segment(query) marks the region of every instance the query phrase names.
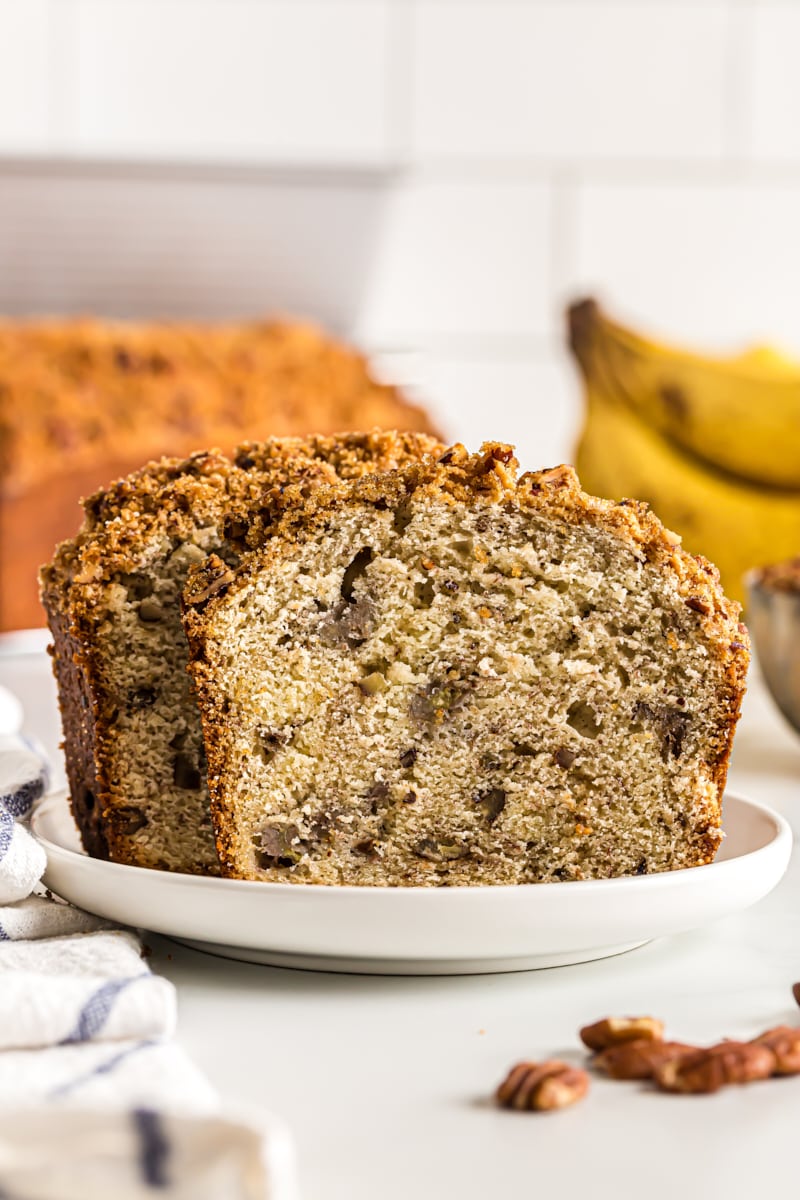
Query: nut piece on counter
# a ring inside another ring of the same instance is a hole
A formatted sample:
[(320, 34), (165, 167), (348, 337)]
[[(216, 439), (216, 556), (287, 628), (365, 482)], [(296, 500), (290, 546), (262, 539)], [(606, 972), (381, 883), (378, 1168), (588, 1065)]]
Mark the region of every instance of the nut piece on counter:
[(496, 1092), (496, 1099), (500, 1105), (517, 1110), (548, 1111), (564, 1108), (583, 1098), (589, 1090), (589, 1076), (585, 1071), (558, 1060), (547, 1060), (540, 1063), (522, 1062), (514, 1066)]
[(765, 1045), (728, 1040), (690, 1054), (679, 1055), (661, 1064), (654, 1072), (654, 1079), (662, 1090), (681, 1093), (712, 1093), (727, 1085), (748, 1083), (769, 1077), (776, 1068), (776, 1055)]
[(698, 1047), (678, 1042), (664, 1041), (646, 1038), (625, 1042), (610, 1046), (595, 1056), (592, 1065), (615, 1080), (643, 1080), (653, 1078), (657, 1069), (667, 1062), (698, 1051)]
[(775, 1065), (773, 1069), (773, 1074), (780, 1075), (790, 1075), (800, 1073), (800, 1028), (795, 1028), (784, 1026), (780, 1026), (764, 1032), (752, 1041), (751, 1045), (763, 1045), (770, 1049), (775, 1057)]
[(596, 1052), (627, 1042), (641, 1040), (657, 1041), (663, 1039), (664, 1027), (663, 1022), (651, 1017), (625, 1017), (619, 1018), (609, 1017), (583, 1027), (580, 1031), (580, 1038), (588, 1048)]
[(794, 998), (797, 1004), (800, 1005), (800, 982), (794, 984), (792, 990)]

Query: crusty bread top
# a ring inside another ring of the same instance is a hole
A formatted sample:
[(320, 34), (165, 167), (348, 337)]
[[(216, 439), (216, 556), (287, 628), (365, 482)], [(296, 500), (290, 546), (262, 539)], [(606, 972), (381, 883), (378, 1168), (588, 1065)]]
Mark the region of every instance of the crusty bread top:
[[(50, 602), (62, 606), (71, 584), (101, 585), (120, 573), (140, 568), (149, 553), (157, 554), (166, 541), (180, 542), (199, 524), (226, 521), (231, 537), (241, 536), (243, 544), (258, 545), (269, 527), (275, 511), (283, 505), (287, 488), (293, 502), (302, 500), (315, 484), (355, 478), (371, 470), (389, 471), (412, 456), (440, 454), (443, 445), (427, 434), (375, 431), (364, 433), (274, 439), (261, 443), (246, 442), (236, 449), (232, 461), (216, 450), (199, 451), (185, 459), (167, 458), (146, 465), (140, 471), (117, 481), (84, 501), (85, 521), (77, 536), (59, 545), (51, 563), (42, 568), (42, 580)], [(95, 597), (87, 591), (82, 604), (88, 617)]]
[[(566, 465), (517, 476), (518, 463), (512, 446), (485, 442), (479, 454), (472, 455), (458, 443), (437, 457), (388, 473), (365, 476), (349, 487), (323, 485), (298, 498), (274, 528), (269, 543), (245, 556), (236, 573), (236, 587), (246, 586), (248, 576), (260, 569), (263, 563), (278, 560), (292, 542), (313, 537), (315, 529), (324, 526), (331, 509), (339, 505), (367, 503), (381, 507), (400, 507), (411, 493), (458, 502), (510, 503), (572, 523), (587, 522), (614, 533), (650, 562), (676, 574), (680, 591), (689, 607), (701, 616), (703, 629), (712, 640), (726, 643), (731, 661), (747, 667), (748, 634), (740, 619), (741, 606), (724, 595), (716, 568), (703, 557), (691, 555), (682, 548), (680, 536), (665, 528), (646, 503), (627, 499), (617, 503), (583, 493), (575, 469)], [(194, 578), (213, 567), (201, 563), (190, 572)]]

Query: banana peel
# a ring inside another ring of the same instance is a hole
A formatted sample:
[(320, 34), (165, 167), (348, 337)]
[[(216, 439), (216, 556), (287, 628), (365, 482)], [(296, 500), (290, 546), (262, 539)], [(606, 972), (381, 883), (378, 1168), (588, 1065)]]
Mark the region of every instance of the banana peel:
[(725, 591), (734, 598), (743, 599), (742, 575), (749, 569), (800, 554), (800, 370), (775, 352), (761, 349), (729, 359), (705, 359), (651, 343), (607, 320), (593, 301), (585, 301), (569, 309), (570, 343), (583, 373), (587, 400), (586, 418), (575, 461), (582, 483), (589, 491), (615, 499), (634, 497), (648, 501), (663, 522), (681, 535), (688, 551), (706, 556), (718, 566)]
[(646, 339), (608, 319), (593, 300), (585, 300), (569, 308), (569, 343), (580, 365), (588, 390), (612, 395), (642, 421), (699, 460), (747, 480), (773, 487), (800, 488), (800, 366), (770, 347), (757, 347), (731, 357), (705, 357)]

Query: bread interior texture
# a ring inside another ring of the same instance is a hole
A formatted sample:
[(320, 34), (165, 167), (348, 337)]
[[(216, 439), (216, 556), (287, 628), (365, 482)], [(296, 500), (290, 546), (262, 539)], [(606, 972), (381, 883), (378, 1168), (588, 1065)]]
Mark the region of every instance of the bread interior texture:
[(374, 431), (326, 438), (280, 439), (241, 447), (233, 462), (213, 451), (152, 464), (87, 501), (86, 523), (77, 537), (63, 544), (42, 574), (43, 596), (54, 635), (54, 665), (59, 687), (72, 806), (86, 849), (93, 855), (133, 865), (195, 873), (218, 873), (219, 867), (208, 801), (204, 746), (198, 709), (187, 668), (189, 654), (181, 618), (181, 596), (189, 571), (213, 552), (234, 566), (248, 545), (264, 542), (284, 505), (301, 504), (308, 491), (441, 452), (443, 446), (426, 435)]
[(175, 547), (169, 538), (150, 542), (136, 569), (108, 583), (104, 591), (105, 619), (93, 635), (96, 670), (102, 672), (102, 695), (116, 698), (115, 708), (108, 729), (101, 723), (97, 753), (110, 777), (107, 785), (116, 802), (106, 813), (112, 839), (125, 844), (125, 857), (145, 867), (202, 873), (217, 873), (218, 864), (208, 803), (202, 733), (187, 668), (187, 646), (180, 618), (180, 597), (190, 565), (202, 560), (208, 550), (228, 553), (221, 530), (216, 523), (183, 531), (186, 538)]
[(418, 493), (401, 505), (341, 504), (311, 531), (254, 565), (230, 594), (187, 618), (209, 754), (211, 791), (224, 871), (245, 878), (303, 883), (391, 885), (505, 884), (642, 875), (710, 861), (720, 843), (720, 775), (737, 706), (726, 661), (679, 589), (680, 577), (607, 527), (506, 503), (459, 503), (450, 496)]

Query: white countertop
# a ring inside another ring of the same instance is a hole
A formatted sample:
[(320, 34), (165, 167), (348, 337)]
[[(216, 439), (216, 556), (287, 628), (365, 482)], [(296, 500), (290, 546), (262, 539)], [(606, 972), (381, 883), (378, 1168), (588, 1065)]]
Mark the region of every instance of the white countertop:
[[(555, 1056), (582, 1061), (577, 1027), (605, 1015), (648, 1014), (664, 1018), (671, 1036), (704, 1043), (725, 1036), (748, 1038), (775, 1024), (800, 1024), (790, 985), (800, 978), (800, 861), (795, 857), (781, 886), (757, 907), (696, 932), (665, 939), (611, 960), (544, 971), (461, 978), (389, 978), (310, 973), (243, 964), (207, 956), (153, 936), (152, 967), (174, 981), (179, 995), (179, 1040), (226, 1098), (270, 1108), (288, 1120), (296, 1138), (304, 1200), (464, 1200), (543, 1196), (662, 1199), (797, 1193), (796, 1114), (800, 1108), (800, 1077), (731, 1088), (710, 1097), (676, 1097), (649, 1092), (637, 1085), (593, 1079), (589, 1098), (571, 1110), (545, 1115), (506, 1113), (490, 1103), (494, 1088), (515, 1060)], [(757, 680), (752, 680), (738, 736), (729, 786), (780, 811), (800, 829), (800, 742), (782, 722)], [(27, 708), (30, 729), (53, 746), (54, 703), (46, 666), (41, 657), (0, 661), (0, 682), (17, 691)]]

